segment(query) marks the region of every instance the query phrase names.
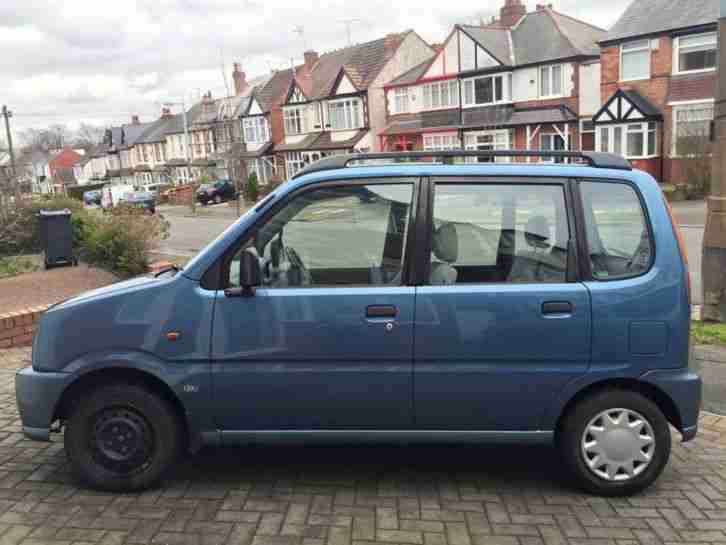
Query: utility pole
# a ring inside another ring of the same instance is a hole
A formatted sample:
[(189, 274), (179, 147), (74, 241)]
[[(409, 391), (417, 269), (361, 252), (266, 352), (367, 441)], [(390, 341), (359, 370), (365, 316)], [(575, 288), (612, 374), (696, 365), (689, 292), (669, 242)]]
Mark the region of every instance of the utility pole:
[(11, 164), (11, 174), (13, 182), (16, 204), (19, 200), (20, 196), (20, 189), (16, 174), (15, 158), (11, 132), (10, 127), (9, 120), (13, 113), (8, 109), (6, 105), (3, 105), (2, 110), (2, 114), (4, 118), (7, 141)]
[(726, 0), (721, 0), (718, 26), (719, 40), (717, 87), (714, 114), (714, 135), (712, 153), (712, 166), (707, 218), (703, 242), (702, 276), (703, 284), (703, 320), (726, 321)]

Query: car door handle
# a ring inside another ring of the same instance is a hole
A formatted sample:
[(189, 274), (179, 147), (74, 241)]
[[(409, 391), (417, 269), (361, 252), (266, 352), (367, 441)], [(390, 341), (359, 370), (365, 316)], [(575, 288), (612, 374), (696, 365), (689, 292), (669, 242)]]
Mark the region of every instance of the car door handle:
[(366, 318), (395, 318), (397, 314), (397, 308), (392, 305), (371, 305), (366, 308)]
[(571, 314), (573, 310), (573, 306), (571, 302), (565, 301), (550, 301), (542, 303), (542, 314), (547, 315), (554, 315)]

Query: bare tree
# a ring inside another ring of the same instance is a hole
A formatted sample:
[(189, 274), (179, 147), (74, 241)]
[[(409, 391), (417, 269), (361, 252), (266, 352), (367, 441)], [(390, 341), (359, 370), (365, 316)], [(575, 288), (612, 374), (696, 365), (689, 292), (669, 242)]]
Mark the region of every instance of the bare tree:
[(711, 171), (711, 151), (712, 145), (707, 133), (701, 126), (682, 123), (676, 136), (676, 151), (681, 160), (683, 177), (691, 187), (692, 191), (702, 195), (708, 195), (710, 191)]
[(29, 128), (19, 131), (19, 139), (25, 148), (36, 150), (46, 151), (54, 149), (60, 149), (64, 144), (68, 136), (68, 131), (65, 125), (53, 125), (49, 127), (41, 129), (33, 128)]
[(73, 140), (74, 144), (74, 147), (81, 148), (87, 150), (98, 144), (104, 138), (105, 130), (103, 127), (86, 123), (81, 123), (79, 128), (76, 132)]

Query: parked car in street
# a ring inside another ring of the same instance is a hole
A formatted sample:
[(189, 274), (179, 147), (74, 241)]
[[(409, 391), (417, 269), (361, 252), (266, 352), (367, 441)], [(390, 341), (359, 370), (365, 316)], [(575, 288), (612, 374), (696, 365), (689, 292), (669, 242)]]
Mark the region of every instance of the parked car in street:
[(91, 190), (83, 193), (83, 198), (84, 204), (89, 205), (94, 205), (101, 206), (101, 198), (102, 194), (101, 190)]
[[(56, 304), (43, 314), (36, 331), (31, 365), (16, 374), (17, 402), (25, 436), (47, 442), (52, 432), (62, 430), (72, 473), (91, 486), (111, 490), (142, 490), (156, 483), (182, 453), (208, 445), (242, 445), (250, 443), (415, 442), (553, 444), (560, 452), (564, 467), (584, 491), (605, 496), (633, 495), (650, 485), (666, 467), (671, 449), (670, 424), (687, 442), (696, 436), (702, 381), (689, 367), (690, 288), (683, 240), (658, 183), (646, 172), (635, 170), (620, 156), (590, 152), (445, 151), (331, 156), (308, 166), (245, 214), (183, 268), (121, 282)], [(518, 156), (557, 158), (561, 163), (500, 162), (447, 164), (463, 156), (490, 160)]]
[(125, 195), (135, 190), (131, 184), (108, 184), (102, 188), (101, 205), (104, 210), (112, 208), (122, 201)]
[(236, 197), (236, 191), (232, 183), (226, 180), (222, 180), (211, 183), (199, 185), (196, 196), (197, 201), (203, 205), (209, 204), (211, 202), (218, 204), (224, 201), (231, 200)]
[(135, 192), (130, 192), (124, 195), (122, 202), (135, 207), (143, 209), (152, 214), (156, 213), (155, 212), (156, 201), (153, 193), (146, 191), (133, 191)]

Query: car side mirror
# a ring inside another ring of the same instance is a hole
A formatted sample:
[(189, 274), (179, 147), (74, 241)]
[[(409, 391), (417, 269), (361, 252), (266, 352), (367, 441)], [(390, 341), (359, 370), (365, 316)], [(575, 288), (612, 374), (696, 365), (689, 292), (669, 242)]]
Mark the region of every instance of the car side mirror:
[(247, 248), (240, 254), (239, 273), (239, 279), (240, 287), (236, 288), (227, 288), (224, 294), (228, 297), (250, 297), (255, 295), (255, 288), (261, 285), (261, 273), (259, 260), (253, 248)]

